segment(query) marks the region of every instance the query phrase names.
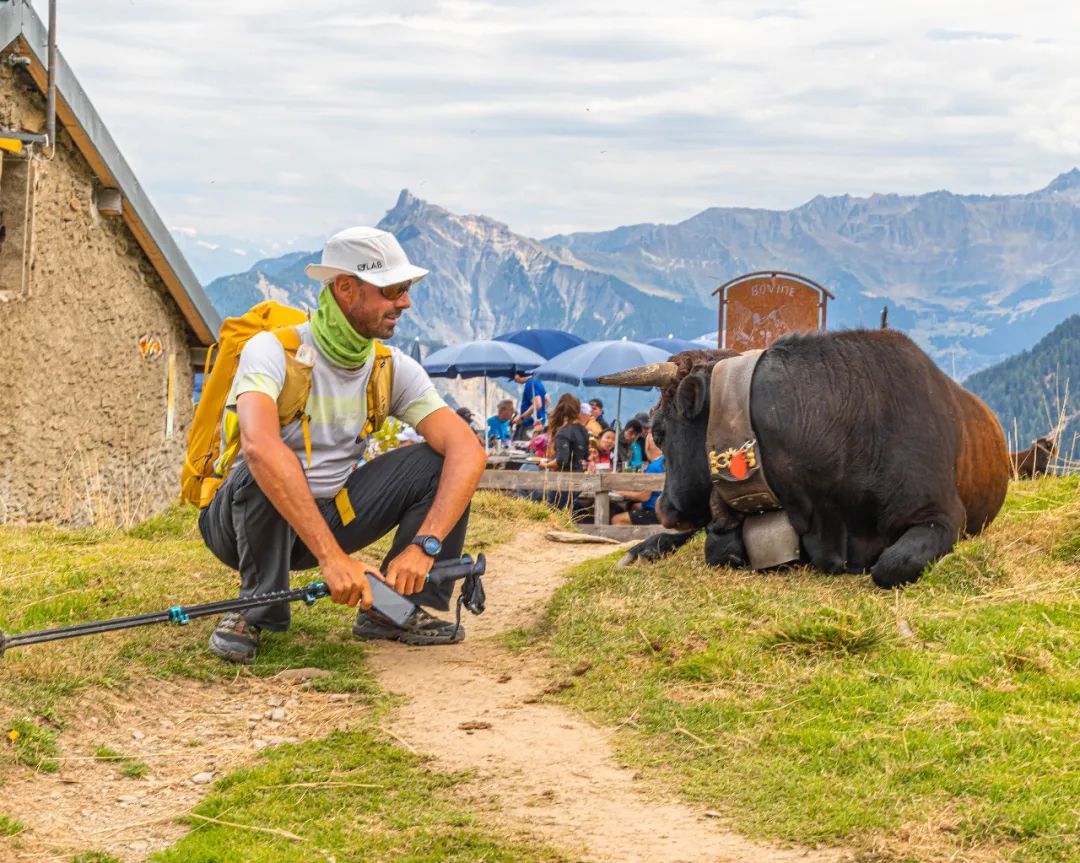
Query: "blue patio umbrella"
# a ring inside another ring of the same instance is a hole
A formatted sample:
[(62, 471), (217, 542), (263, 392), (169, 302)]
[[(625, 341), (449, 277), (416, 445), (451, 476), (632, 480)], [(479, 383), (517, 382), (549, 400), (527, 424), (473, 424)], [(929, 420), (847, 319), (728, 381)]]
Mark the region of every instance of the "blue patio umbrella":
[[(667, 361), (670, 355), (668, 351), (643, 343), (624, 340), (588, 342), (556, 356), (535, 369), (533, 374), (544, 380), (558, 381), (578, 386), (598, 386), (600, 377), (639, 366)], [(616, 419), (617, 433), (621, 426), (621, 389), (617, 400)]]
[(647, 340), (646, 344), (666, 350), (671, 355), (690, 350), (698, 350), (714, 348), (716, 343), (708, 343), (698, 340), (687, 340), (669, 336), (665, 338), (656, 338)]
[(642, 365), (667, 361), (670, 354), (665, 350), (643, 343), (624, 340), (588, 342), (568, 350), (548, 360), (534, 369), (534, 373), (543, 380), (557, 381), (579, 386), (598, 386), (598, 378)]
[(510, 342), (487, 340), (480, 340), (451, 345), (430, 354), (421, 364), (431, 377), (461, 378), (484, 377), (484, 419), (487, 420), (487, 380), (488, 376), (507, 377), (520, 373), (529, 373), (543, 362), (543, 357), (524, 347)]
[(422, 355), (419, 337), (415, 337), (409, 344), (407, 351), (407, 354), (416, 361), (422, 363)]
[(545, 359), (550, 359), (567, 350), (585, 343), (585, 339), (565, 331), (553, 329), (536, 329), (528, 328), (496, 336), (493, 340), (513, 343), (525, 347), (540, 355)]

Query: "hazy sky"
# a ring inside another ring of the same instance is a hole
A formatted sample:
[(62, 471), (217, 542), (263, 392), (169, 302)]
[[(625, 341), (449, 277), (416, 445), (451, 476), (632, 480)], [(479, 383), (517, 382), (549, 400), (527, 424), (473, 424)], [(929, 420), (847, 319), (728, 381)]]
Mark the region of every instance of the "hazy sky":
[[(908, 0), (904, 2), (640, 2), (415, 0), (375, 3), (352, 0), (62, 0), (59, 5), (59, 46), (168, 225), (265, 242), (322, 234), (347, 224), (377, 221), (403, 187), (453, 210), (491, 215), (532, 236), (646, 221), (677, 221), (713, 204), (789, 209), (819, 194), (932, 191), (1007, 193), (1035, 190), (1080, 161), (1080, 3), (980, 0)], [(34, 0), (44, 18), (46, 0)]]

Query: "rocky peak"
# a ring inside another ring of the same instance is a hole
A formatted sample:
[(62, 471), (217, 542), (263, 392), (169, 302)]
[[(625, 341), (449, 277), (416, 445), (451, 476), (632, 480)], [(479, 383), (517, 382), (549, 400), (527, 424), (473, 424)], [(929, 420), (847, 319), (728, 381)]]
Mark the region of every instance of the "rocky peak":
[(1043, 191), (1052, 192), (1071, 192), (1080, 191), (1080, 168), (1074, 167), (1074, 168), (1057, 176)]

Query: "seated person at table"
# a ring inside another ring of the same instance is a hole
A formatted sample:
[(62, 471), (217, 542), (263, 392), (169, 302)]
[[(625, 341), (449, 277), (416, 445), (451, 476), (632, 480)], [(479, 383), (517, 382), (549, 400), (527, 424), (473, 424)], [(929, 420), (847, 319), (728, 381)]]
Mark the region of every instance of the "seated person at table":
[(532, 456), (543, 457), (547, 450), (547, 445), (548, 437), (545, 429), (536, 428), (532, 434), (526, 448), (527, 452)]
[(514, 401), (509, 399), (498, 402), (496, 414), (487, 419), (487, 428), (486, 435), (488, 447), (494, 447), (496, 442), (500, 442), (504, 447), (509, 445), (511, 441), (511, 422), (514, 412)]
[(640, 470), (644, 463), (641, 439), (644, 433), (644, 428), (641, 422), (636, 418), (628, 421), (623, 429), (618, 445), (618, 462), (620, 469), (625, 471), (634, 470)]
[[(655, 510), (656, 504), (661, 495), (660, 491), (653, 492), (643, 491), (620, 491), (629, 507), (626, 511), (612, 515), (611, 521), (612, 525), (632, 525), (657, 524), (658, 520)], [(645, 437), (645, 450), (650, 462), (643, 472), (647, 474), (662, 474), (664, 471), (662, 450), (654, 443), (650, 430)]]
[[(579, 399), (571, 394), (567, 393), (562, 395), (551, 414), (548, 430), (549, 439), (548, 458), (541, 462), (541, 467), (548, 470), (579, 472), (585, 471), (589, 456), (589, 436), (585, 424), (592, 413), (587, 405), (583, 407)], [(554, 432), (554, 440), (550, 438)]]
[(616, 434), (614, 430), (609, 428), (603, 431), (596, 440), (596, 445), (595, 454), (593, 457), (593, 464), (600, 470), (612, 470), (615, 452), (616, 440)]
[(459, 407), (456, 412), (467, 424), (481, 445), (484, 445), (484, 440), (483, 433), (477, 424), (475, 415), (471, 410), (466, 407)]
[(465, 407), (460, 407), (456, 409), (457, 415), (463, 419), (470, 428), (475, 431), (475, 416), (469, 408)]

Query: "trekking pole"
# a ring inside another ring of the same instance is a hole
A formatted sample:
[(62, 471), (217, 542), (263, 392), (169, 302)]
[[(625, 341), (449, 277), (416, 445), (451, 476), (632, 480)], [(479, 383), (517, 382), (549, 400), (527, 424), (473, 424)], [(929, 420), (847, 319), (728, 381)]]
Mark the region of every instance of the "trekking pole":
[[(24, 646), (161, 623), (188, 624), (189, 620), (283, 602), (303, 601), (310, 608), (318, 599), (330, 596), (330, 588), (325, 582), (315, 581), (302, 587), (254, 595), (246, 598), (210, 602), (191, 606), (173, 606), (165, 610), (10, 635), (0, 632), (0, 658), (9, 649)], [(479, 554), (475, 560), (468, 554), (459, 559), (435, 562), (427, 580), (436, 585), (461, 579), (466, 580), (461, 601), (475, 614), (483, 611), (483, 590), (480, 578), (486, 570), (486, 562), (483, 554)], [(394, 592), (372, 574), (368, 573), (369, 582), (378, 583), (385, 590)]]

